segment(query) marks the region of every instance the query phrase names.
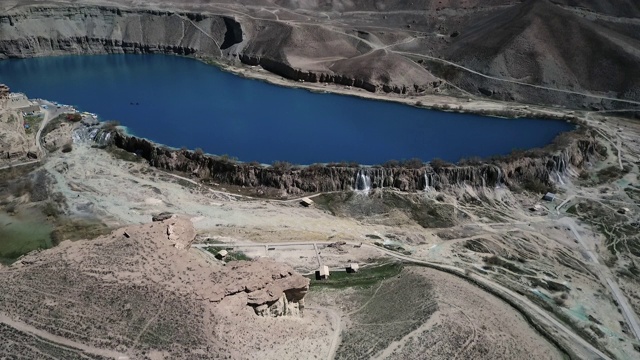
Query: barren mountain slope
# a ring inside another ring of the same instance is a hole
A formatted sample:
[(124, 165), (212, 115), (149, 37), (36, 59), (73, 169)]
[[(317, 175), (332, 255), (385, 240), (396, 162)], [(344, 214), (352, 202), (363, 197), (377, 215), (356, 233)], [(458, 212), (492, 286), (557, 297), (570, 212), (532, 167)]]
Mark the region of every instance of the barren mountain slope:
[(604, 93), (612, 91), (611, 95), (626, 98), (638, 98), (640, 89), (637, 80), (640, 76), (640, 51), (640, 34), (632, 33), (625, 34), (608, 27), (606, 23), (596, 24), (584, 19), (576, 14), (545, 1), (528, 1), (497, 13), (466, 28), (462, 34), (446, 51), (447, 57), (456, 62), (494, 76), (510, 78), (529, 83), (572, 89), (582, 89)]
[(0, 358), (24, 356), (28, 358), (117, 358), (144, 359), (148, 358), (189, 359), (231, 358), (238, 359), (277, 358), (289, 354), (289, 358), (300, 358), (302, 349), (325, 353), (332, 332), (326, 318), (316, 312), (305, 311), (303, 316), (276, 318), (269, 316), (279, 311), (292, 315), (297, 315), (309, 282), (286, 265), (265, 259), (248, 262), (229, 262), (227, 266), (188, 246), (196, 235), (191, 221), (183, 218), (171, 218), (162, 222), (128, 227), (91, 241), (65, 242), (55, 248), (29, 254), (10, 266), (0, 268), (0, 285), (7, 290), (0, 293)]
[[(550, 0), (388, 1), (250, 0), (217, 2), (201, 0), (160, 0), (145, 2), (127, 0), (25, 1), (17, 0), (1, 4), (8, 12), (0, 18), (0, 57), (17, 57), (72, 53), (135, 52), (165, 52), (209, 57), (237, 66), (243, 64), (258, 65), (285, 78), (310, 82), (330, 82), (372, 90), (413, 95), (436, 92), (455, 95), (467, 94), (511, 101), (560, 105), (576, 108), (625, 108), (638, 105), (632, 102), (621, 103), (605, 99), (618, 97), (639, 102), (640, 69), (640, 8), (633, 2)], [(516, 83), (514, 81), (543, 86), (537, 88)], [(118, 7), (119, 11), (95, 5)], [(575, 93), (558, 92), (552, 89), (568, 90)], [(455, 85), (441, 87), (441, 81)]]
[(634, 0), (551, 0), (552, 3), (587, 10), (592, 12), (628, 18), (636, 18), (640, 12), (640, 3)]

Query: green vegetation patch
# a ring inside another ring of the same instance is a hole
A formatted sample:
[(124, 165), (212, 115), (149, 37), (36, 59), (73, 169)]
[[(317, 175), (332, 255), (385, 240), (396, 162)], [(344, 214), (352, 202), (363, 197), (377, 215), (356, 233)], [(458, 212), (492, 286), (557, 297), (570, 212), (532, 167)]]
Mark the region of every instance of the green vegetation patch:
[(44, 137), (49, 133), (60, 127), (66, 120), (66, 118), (67, 114), (62, 114), (49, 121), (45, 126), (42, 131), (42, 137)]
[[(387, 347), (394, 341), (399, 340), (426, 322), (438, 307), (432, 286), (428, 279), (410, 270), (409, 265), (398, 274), (369, 288), (358, 288), (367, 296), (361, 296), (359, 304), (353, 304), (353, 310), (348, 313), (350, 320), (342, 334), (342, 340), (336, 354), (335, 359), (366, 359), (371, 358)], [(339, 294), (346, 293), (354, 290), (340, 290), (332, 289)]]
[(109, 153), (116, 159), (131, 162), (141, 162), (145, 159), (135, 154), (116, 147), (114, 146), (108, 146), (106, 149), (108, 153)]
[(111, 233), (112, 229), (101, 222), (96, 220), (63, 218), (57, 219), (55, 228), (51, 233), (51, 240), (53, 245), (56, 245), (63, 241), (68, 240), (74, 241), (79, 240), (88, 240), (97, 238), (97, 237)]
[(639, 202), (640, 202), (640, 190), (633, 188), (629, 188), (629, 187), (624, 190), (628, 197), (634, 201)]
[(381, 215), (387, 215), (400, 210), (416, 223), (425, 228), (446, 228), (454, 226), (456, 222), (453, 205), (440, 203), (436, 201), (427, 199), (417, 194), (401, 194), (394, 192), (373, 193), (368, 196), (363, 196), (352, 191), (337, 193), (323, 194), (314, 198), (314, 202), (319, 207), (327, 210), (336, 216), (352, 217), (358, 219), (369, 220), (373, 217)]
[(36, 133), (38, 130), (41, 123), (43, 119), (43, 117), (39, 116), (25, 116), (24, 119), (25, 128), (25, 132), (28, 134)]
[(407, 250), (402, 246), (398, 244), (388, 243), (374, 242), (374, 245), (381, 247), (388, 250), (397, 252), (401, 253), (405, 255), (409, 255), (413, 252)]
[(484, 258), (484, 261), (487, 266), (494, 266), (503, 268), (508, 270), (514, 273), (522, 275), (528, 275), (532, 276), (537, 274), (535, 272), (525, 269), (524, 269), (509, 261), (505, 260), (498, 256), (493, 256)]
[(34, 250), (50, 248), (52, 245), (50, 234), (52, 229), (51, 225), (34, 217), (25, 215), (23, 216), (9, 216), (0, 212), (0, 262), (7, 264), (11, 263), (21, 256)]
[(630, 169), (628, 166), (623, 166), (623, 170), (617, 165), (614, 166), (610, 166), (606, 168), (601, 169), (596, 173), (597, 179), (595, 182), (595, 185), (599, 185), (613, 182), (621, 178), (628, 173), (629, 173)]
[[(249, 261), (252, 259), (242, 252), (239, 251), (227, 250), (227, 256), (224, 259), (225, 262), (238, 261)], [(217, 257), (220, 251), (226, 250), (224, 247), (214, 246), (210, 246), (205, 249), (212, 254)]]
[(311, 276), (310, 288), (317, 287), (324, 287), (337, 289), (351, 287), (370, 287), (386, 279), (389, 279), (399, 275), (403, 268), (403, 263), (395, 263), (387, 264), (361, 268), (357, 273), (347, 273), (346, 271), (332, 272), (328, 280), (316, 280), (315, 276)]
[(605, 244), (611, 254), (615, 255), (620, 251), (640, 257), (640, 226), (636, 223), (632, 223), (628, 217), (610, 209), (598, 202), (585, 199), (569, 208), (567, 212), (590, 224), (600, 232), (606, 239)]

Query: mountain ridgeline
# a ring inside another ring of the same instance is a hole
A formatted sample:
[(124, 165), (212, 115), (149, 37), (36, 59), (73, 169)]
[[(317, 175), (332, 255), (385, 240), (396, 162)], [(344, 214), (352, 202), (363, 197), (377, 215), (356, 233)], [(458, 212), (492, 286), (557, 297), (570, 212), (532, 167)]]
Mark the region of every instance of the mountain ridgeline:
[(228, 4), (210, 5), (198, 2), (181, 8), (174, 2), (158, 0), (153, 9), (132, 7), (126, 0), (107, 0), (102, 6), (53, 0), (46, 5), (27, 3), (6, 9), (0, 16), (0, 58), (24, 57), (71, 54), (134, 53), (162, 53), (192, 56), (234, 66), (259, 66), (275, 74), (297, 81), (334, 83), (373, 91), (413, 95), (440, 93), (463, 96), (472, 95), (496, 100), (564, 106), (568, 108), (590, 110), (613, 109), (636, 109), (640, 107), (640, 41), (639, 6), (633, 1), (608, 1), (531, 0), (451, 1), (422, 0), (409, 3), (397, 1), (378, 2), (337, 0), (329, 2), (274, 2), (259, 0), (241, 0), (237, 9)]

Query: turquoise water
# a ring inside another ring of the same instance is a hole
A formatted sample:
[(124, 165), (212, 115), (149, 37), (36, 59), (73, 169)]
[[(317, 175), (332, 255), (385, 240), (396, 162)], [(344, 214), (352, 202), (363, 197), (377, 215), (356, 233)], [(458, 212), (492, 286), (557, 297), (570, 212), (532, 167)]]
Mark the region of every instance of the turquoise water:
[(408, 159), (416, 157), (426, 161), (435, 158), (453, 161), (466, 157), (506, 154), (513, 150), (545, 146), (560, 132), (571, 130), (573, 125), (560, 121), (532, 119), (505, 119), (432, 111), (394, 103), (368, 100), (347, 96), (313, 93), (304, 90), (281, 87), (236, 76), (192, 59), (161, 55), (96, 55), (0, 60), (0, 82), (9, 85), (13, 91), (25, 92), (30, 98), (42, 98), (76, 106), (81, 110), (97, 113), (102, 120), (117, 120), (134, 134), (173, 147), (201, 148), (206, 152), (219, 155), (226, 154), (244, 161), (272, 162), (278, 160), (301, 164), (353, 161), (363, 164), (377, 164), (393, 159)]

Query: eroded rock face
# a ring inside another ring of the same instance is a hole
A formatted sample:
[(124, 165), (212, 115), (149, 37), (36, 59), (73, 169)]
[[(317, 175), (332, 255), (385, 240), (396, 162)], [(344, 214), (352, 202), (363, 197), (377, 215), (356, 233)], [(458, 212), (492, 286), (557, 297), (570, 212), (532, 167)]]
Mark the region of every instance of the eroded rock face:
[(286, 195), (301, 195), (306, 193), (356, 190), (362, 187), (360, 179), (364, 176), (371, 188), (392, 188), (409, 192), (434, 188), (439, 190), (454, 186), (467, 185), (478, 187), (493, 187), (501, 185), (516, 185), (526, 181), (537, 180), (544, 184), (548, 184), (571, 167), (580, 169), (591, 158), (597, 157), (599, 145), (591, 133), (584, 131), (565, 134), (554, 144), (544, 149), (533, 150), (487, 163), (465, 166), (428, 166), (417, 168), (395, 167), (391, 168), (375, 167), (346, 167), (312, 166), (301, 168), (282, 169), (230, 162), (226, 160), (186, 150), (171, 150), (153, 143), (147, 140), (116, 133), (112, 136), (114, 145), (127, 151), (137, 153), (148, 161), (152, 166), (171, 171), (182, 172), (206, 182), (212, 182), (252, 188), (266, 188), (277, 189)]
[(304, 299), (309, 287), (309, 279), (297, 274), (291, 267), (268, 258), (259, 258), (253, 261), (236, 261), (228, 263), (221, 271), (212, 273), (213, 290), (209, 300), (217, 303), (229, 296), (241, 296), (246, 299), (246, 304), (254, 308), (257, 315), (268, 316), (300, 315), (304, 305)]
[[(139, 53), (160, 53), (193, 56), (261, 67), (275, 74), (297, 81), (334, 83), (362, 88), (372, 92), (379, 91), (409, 94), (432, 92), (443, 82), (428, 71), (407, 58), (375, 49), (363, 42), (354, 42), (352, 36), (314, 26), (308, 28), (277, 22), (221, 15), (141, 9), (124, 9), (106, 6), (32, 6), (12, 10), (10, 14), (0, 14), (0, 58), (25, 57), (68, 54)], [(310, 67), (308, 60), (320, 57), (346, 57), (342, 60)], [(305, 39), (303, 47), (299, 39)]]
[[(166, 359), (194, 359), (193, 349), (210, 354), (215, 358), (248, 359), (259, 358), (260, 346), (296, 341), (318, 331), (311, 322), (315, 314), (295, 319), (260, 319), (257, 314), (269, 317), (300, 314), (309, 281), (296, 273), (289, 267), (267, 259), (223, 265), (198, 249), (178, 249), (174, 242), (169, 240), (168, 230), (178, 243), (188, 245), (195, 235), (192, 222), (187, 218), (177, 216), (160, 221), (124, 227), (90, 241), (66, 241), (50, 249), (31, 252), (10, 266), (0, 265), (0, 284), (11, 292), (1, 292), (0, 307), (2, 315), (22, 321), (41, 330), (97, 349), (122, 350), (130, 359), (143, 359), (152, 350), (166, 351)], [(113, 334), (107, 340), (99, 334)], [(117, 354), (108, 358), (119, 358)], [(122, 343), (131, 344), (125, 348)]]

